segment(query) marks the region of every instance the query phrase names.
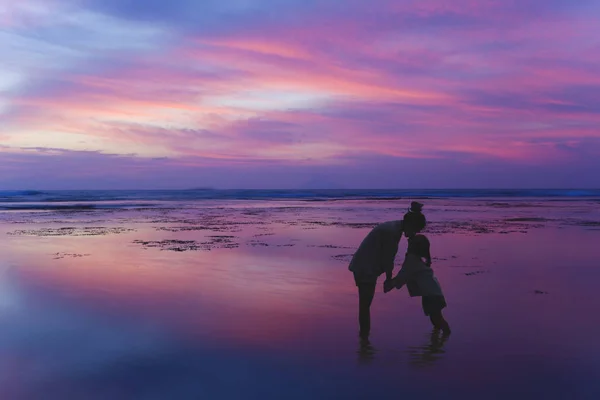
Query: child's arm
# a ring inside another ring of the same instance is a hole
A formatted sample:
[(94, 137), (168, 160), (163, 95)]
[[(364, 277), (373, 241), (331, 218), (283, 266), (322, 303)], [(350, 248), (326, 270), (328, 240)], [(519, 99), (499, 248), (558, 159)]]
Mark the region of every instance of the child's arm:
[(405, 285), (408, 279), (408, 274), (406, 270), (407, 269), (401, 269), (395, 277), (384, 282), (384, 293), (386, 293), (390, 291), (394, 288), (400, 289), (401, 287)]
[(402, 288), (402, 286), (404, 286), (408, 280), (408, 277), (406, 273), (402, 274), (403, 271), (401, 270), (393, 280), (394, 282), (394, 287), (398, 289)]

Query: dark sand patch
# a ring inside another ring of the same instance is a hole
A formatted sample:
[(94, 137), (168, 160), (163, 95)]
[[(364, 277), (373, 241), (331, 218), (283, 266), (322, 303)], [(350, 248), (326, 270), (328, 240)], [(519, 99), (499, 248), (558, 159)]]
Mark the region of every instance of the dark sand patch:
[(545, 218), (527, 217), (520, 217), (516, 218), (511, 218), (505, 219), (505, 221), (510, 222), (544, 222), (553, 221), (550, 219)]
[(585, 227), (600, 227), (600, 221), (587, 221), (583, 220), (585, 221), (576, 221), (572, 222), (572, 225), (580, 226)]
[(261, 209), (257, 210), (247, 211), (241, 212), (242, 215), (253, 216), (264, 216), (264, 213), (265, 215), (267, 211), (265, 210), (260, 210)]
[(504, 202), (491, 202), (486, 204), (488, 205), (486, 206), (497, 208), (526, 208), (537, 207), (537, 205), (535, 204), (530, 203)]
[(519, 222), (495, 221), (449, 221), (445, 222), (434, 222), (428, 225), (423, 233), (436, 235), (437, 234), (484, 234), (497, 233), (501, 234), (518, 233), (527, 233), (529, 229), (536, 228), (542, 228), (545, 226), (539, 223), (535, 224)]
[(269, 232), (273, 231), (273, 227), (271, 225), (273, 224), (268, 224), (266, 227), (265, 224), (260, 224), (255, 228), (260, 231), (265, 231)]
[(65, 227), (61, 228), (48, 228), (25, 230), (19, 230), (6, 233), (9, 235), (38, 236), (98, 236), (112, 234), (118, 234), (135, 231), (135, 229), (118, 227), (111, 228), (103, 227), (85, 227), (81, 228), (75, 227)]
[(545, 295), (549, 294), (548, 292), (539, 290), (535, 290), (534, 293), (534, 294), (539, 295)]

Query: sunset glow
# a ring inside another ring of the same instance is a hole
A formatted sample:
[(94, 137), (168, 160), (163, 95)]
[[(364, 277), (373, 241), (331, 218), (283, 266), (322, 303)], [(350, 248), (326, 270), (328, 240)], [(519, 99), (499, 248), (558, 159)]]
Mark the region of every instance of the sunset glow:
[(333, 1), (310, 2), (291, 0), (210, 1), (28, 0), (17, 2), (0, 0), (0, 45), (3, 54), (0, 69), (0, 188), (13, 189), (244, 187), (595, 187), (600, 181), (587, 172), (600, 168), (600, 3), (595, 1), (531, 0)]

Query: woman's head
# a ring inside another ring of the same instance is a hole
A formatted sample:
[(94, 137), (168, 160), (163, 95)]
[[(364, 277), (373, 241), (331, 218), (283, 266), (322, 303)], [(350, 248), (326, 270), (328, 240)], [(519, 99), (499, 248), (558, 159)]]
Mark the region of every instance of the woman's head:
[(418, 234), (409, 239), (408, 244), (408, 248), (407, 252), (429, 260), (431, 260), (430, 249), (430, 242), (427, 237), (423, 235)]

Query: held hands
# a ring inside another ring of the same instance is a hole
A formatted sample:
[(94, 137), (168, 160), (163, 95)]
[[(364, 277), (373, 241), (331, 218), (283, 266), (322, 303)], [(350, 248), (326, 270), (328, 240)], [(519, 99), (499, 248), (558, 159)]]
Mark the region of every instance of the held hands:
[(397, 286), (395, 285), (396, 283), (394, 279), (386, 279), (384, 282), (384, 293), (387, 293)]

